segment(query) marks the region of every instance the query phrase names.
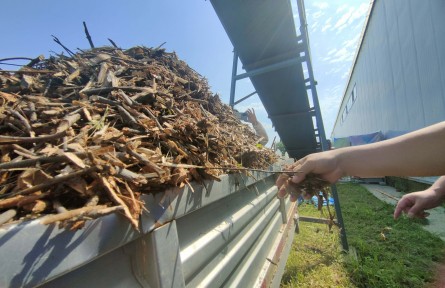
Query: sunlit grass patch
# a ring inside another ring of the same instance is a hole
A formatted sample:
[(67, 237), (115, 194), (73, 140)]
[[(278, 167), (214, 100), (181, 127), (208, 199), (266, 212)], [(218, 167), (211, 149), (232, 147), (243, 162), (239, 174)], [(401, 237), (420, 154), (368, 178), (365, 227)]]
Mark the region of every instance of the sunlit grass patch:
[[(392, 216), (394, 207), (379, 200), (364, 188), (354, 184), (344, 184), (338, 186), (340, 201), (351, 253), (345, 254), (341, 252), (338, 228), (330, 232), (327, 225), (304, 222), (300, 222), (300, 233), (295, 236), (292, 251), (287, 263), (287, 268), (282, 280), (282, 287), (423, 287), (433, 281), (433, 272), (436, 263), (442, 259), (445, 243), (437, 237), (422, 229), (419, 221), (405, 218), (395, 221)], [(304, 204), (299, 207), (299, 215), (326, 218), (326, 215), (321, 215), (312, 204)]]

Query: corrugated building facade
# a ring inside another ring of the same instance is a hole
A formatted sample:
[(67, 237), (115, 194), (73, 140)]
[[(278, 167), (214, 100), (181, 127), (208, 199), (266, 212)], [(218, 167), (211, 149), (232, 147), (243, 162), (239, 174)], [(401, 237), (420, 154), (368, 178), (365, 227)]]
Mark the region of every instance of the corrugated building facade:
[(337, 138), (381, 132), (384, 138), (389, 138), (445, 120), (445, 0), (375, 0), (371, 2), (370, 10), (350, 74), (349, 79), (334, 127), (331, 138)]

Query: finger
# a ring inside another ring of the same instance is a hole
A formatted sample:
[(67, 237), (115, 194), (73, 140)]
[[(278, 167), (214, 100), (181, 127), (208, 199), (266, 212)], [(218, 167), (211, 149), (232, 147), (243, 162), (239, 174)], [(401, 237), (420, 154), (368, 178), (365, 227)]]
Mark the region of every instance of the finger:
[(276, 186), (279, 187), (283, 186), (283, 184), (284, 184), (288, 181), (289, 177), (288, 175), (284, 174), (280, 174), (276, 181)]
[(410, 201), (405, 198), (402, 197), (397, 204), (397, 205), (394, 212), (394, 219), (398, 219), (403, 211), (403, 212), (407, 213), (412, 205)]
[(293, 194), (291, 194), (290, 197), (290, 201), (293, 202), (297, 201), (298, 197), (297, 195)]
[(306, 175), (302, 173), (299, 173), (297, 174), (293, 176), (292, 175), (291, 181), (294, 183), (301, 183), (306, 177)]
[(295, 161), (295, 162), (287, 166), (287, 168), (293, 171), (298, 171), (298, 169), (300, 169), (303, 164), (307, 161), (306, 158), (306, 157)]
[(292, 182), (296, 183), (300, 183), (307, 177), (305, 176), (311, 171), (306, 169), (310, 169), (308, 165), (307, 164), (306, 158), (304, 158), (297, 161), (297, 165), (293, 166), (293, 171), (297, 172), (295, 174), (292, 178)]
[(280, 198), (284, 198), (287, 194), (287, 191), (285, 185), (282, 185), (279, 190), (277, 195), (279, 199)]
[(396, 221), (400, 216), (402, 211), (402, 209), (399, 205), (399, 203), (398, 203), (394, 211), (393, 217)]

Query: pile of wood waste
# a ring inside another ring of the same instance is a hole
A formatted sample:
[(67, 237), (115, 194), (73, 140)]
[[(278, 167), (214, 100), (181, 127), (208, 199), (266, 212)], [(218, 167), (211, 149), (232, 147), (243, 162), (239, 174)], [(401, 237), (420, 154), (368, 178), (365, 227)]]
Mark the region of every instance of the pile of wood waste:
[(207, 179), (219, 181), (218, 175), (245, 168), (264, 169), (277, 160), (274, 151), (257, 145), (258, 138), (250, 127), (239, 120), (228, 105), (223, 104), (218, 96), (211, 93), (207, 81), (174, 54), (159, 48), (135, 47), (127, 50), (111, 47), (100, 47), (65, 56), (39, 57), (15, 71), (0, 70), (0, 223), (36, 218), (45, 215), (43, 223), (60, 221), (72, 229), (81, 228), (85, 220), (120, 210), (136, 228), (143, 204), (138, 197), (144, 193), (160, 193), (171, 187), (182, 187), (192, 181), (200, 183)]

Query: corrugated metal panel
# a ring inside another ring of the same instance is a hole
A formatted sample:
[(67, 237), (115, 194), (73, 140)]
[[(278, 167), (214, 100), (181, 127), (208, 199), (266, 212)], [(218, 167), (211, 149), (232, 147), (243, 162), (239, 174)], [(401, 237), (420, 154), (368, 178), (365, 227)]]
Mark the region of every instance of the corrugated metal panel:
[(436, 61), (437, 61), (440, 73), (441, 92), (442, 98), (445, 103), (445, 53), (443, 53), (443, 49), (445, 46), (445, 27), (443, 17), (445, 9), (445, 1), (437, 1), (433, 2), (429, 2), (431, 19), (436, 49), (437, 57), (435, 57)]
[(393, 129), (398, 131), (403, 130), (403, 126), (410, 123), (410, 119), (406, 113), (407, 105), (403, 73), (403, 58), (399, 38), (393, 35), (398, 35), (399, 26), (398, 28), (398, 22), (393, 20), (397, 17), (397, 7), (395, 1), (388, 1), (385, 3), (386, 13), (386, 21), (387, 25), (386, 30), (388, 41), (388, 64), (391, 65), (392, 91), (392, 96), (395, 100), (394, 107), (395, 113), (398, 121), (396, 121)]
[(338, 117), (331, 137), (341, 137), (378, 132), (397, 131), (404, 132), (413, 130), (445, 120), (445, 55), (445, 16), (445, 2), (440, 0), (427, 0), (423, 1), (409, 0), (396, 0), (390, 1), (376, 0), (367, 24), (365, 33), (350, 78), (339, 114), (341, 115), (351, 93), (353, 86), (357, 85), (358, 97), (356, 102), (343, 123)]
[[(400, 28), (399, 31), (399, 41), (401, 42), (401, 46), (403, 59), (403, 67), (404, 83), (406, 87), (405, 91), (406, 95), (406, 101), (411, 105), (407, 105), (407, 112), (410, 117), (410, 129), (414, 129), (419, 127), (425, 122), (423, 102), (421, 98), (421, 93), (419, 79), (415, 41), (413, 31), (413, 26), (409, 1), (404, 3), (404, 5), (398, 7), (399, 13), (398, 24)], [(382, 67), (384, 70), (386, 67)]]
[[(430, 1), (422, 2), (414, 1), (410, 3), (412, 19), (412, 26), (414, 37), (417, 60), (419, 82), (420, 86), (422, 103), (424, 108), (425, 123), (433, 123), (444, 117), (444, 99), (439, 96), (441, 91), (440, 71), (437, 59), (439, 57), (436, 45), (435, 35), (431, 18)], [(443, 54), (445, 50), (441, 50), (440, 53)], [(434, 55), (435, 57), (430, 57)]]
[[(275, 175), (267, 173), (253, 172), (253, 177), (237, 174), (223, 176), (221, 182), (206, 182), (206, 187), (195, 185), (191, 188), (168, 190), (166, 194), (144, 195), (147, 211), (141, 219), (141, 233), (136, 232), (122, 216), (113, 214), (88, 222), (84, 229), (77, 231), (67, 231), (54, 225), (40, 225), (39, 220), (11, 226), (0, 230), (0, 267), (2, 271), (0, 278), (0, 287), (84, 287), (216, 287), (243, 282), (242, 287), (259, 285), (258, 279), (262, 279), (267, 256), (276, 253), (277, 247), (273, 245), (283, 237), (289, 243), (293, 238), (293, 229), (279, 234), (292, 224), (295, 204), (276, 198)], [(283, 254), (283, 262), (288, 255)], [(283, 219), (290, 222), (283, 224)]]

